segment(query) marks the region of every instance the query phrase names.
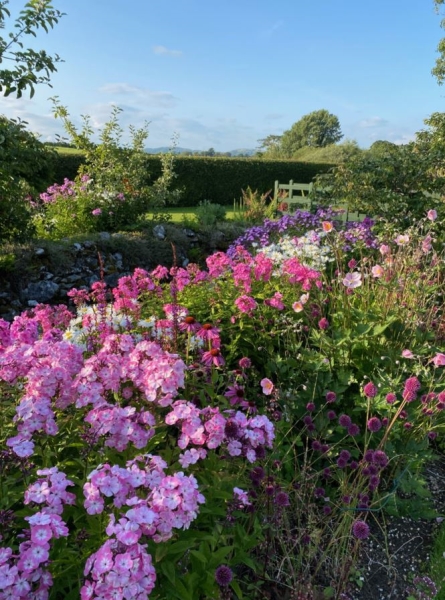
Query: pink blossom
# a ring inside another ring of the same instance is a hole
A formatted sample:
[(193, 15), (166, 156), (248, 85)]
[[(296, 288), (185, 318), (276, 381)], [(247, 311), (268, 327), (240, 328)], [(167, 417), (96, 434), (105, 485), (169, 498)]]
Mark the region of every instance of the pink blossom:
[(427, 213), (427, 218), (431, 221), (435, 221), (437, 218), (437, 211), (433, 209), (429, 209)]
[(255, 300), (251, 297), (246, 295), (242, 295), (235, 300), (235, 305), (241, 312), (249, 314), (257, 308), (257, 304)]
[(345, 277), (342, 280), (343, 285), (349, 289), (353, 289), (361, 286), (362, 284), (361, 274), (358, 272), (353, 272), (351, 273), (347, 273)]
[(413, 353), (408, 349), (404, 349), (402, 352), (401, 356), (404, 358), (410, 359), (414, 359), (415, 357)]
[(373, 277), (378, 278), (382, 277), (384, 275), (384, 271), (383, 267), (377, 264), (371, 268), (371, 272)]
[(441, 353), (437, 353), (431, 362), (433, 362), (434, 366), (437, 367), (441, 366), (445, 366), (445, 354)]
[(274, 388), (274, 385), (269, 378), (263, 378), (260, 383), (262, 387), (263, 394), (267, 395), (271, 394)]
[(92, 210), (92, 215), (96, 216), (100, 216), (102, 214), (102, 210), (99, 208), (97, 208)]

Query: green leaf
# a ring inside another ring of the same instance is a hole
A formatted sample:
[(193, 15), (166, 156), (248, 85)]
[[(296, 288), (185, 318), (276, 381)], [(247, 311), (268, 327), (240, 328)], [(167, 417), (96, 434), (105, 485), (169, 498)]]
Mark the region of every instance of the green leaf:
[(232, 580), (230, 584), (230, 586), (236, 594), (238, 599), (241, 600), (243, 599), (243, 595), (240, 587), (237, 581), (233, 580)]

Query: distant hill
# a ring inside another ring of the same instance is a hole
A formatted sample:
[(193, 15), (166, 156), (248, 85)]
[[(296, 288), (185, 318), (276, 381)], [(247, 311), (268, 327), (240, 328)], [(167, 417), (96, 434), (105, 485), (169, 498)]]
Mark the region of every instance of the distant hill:
[[(255, 154), (257, 150), (251, 149), (236, 149), (229, 152), (234, 157), (241, 155), (246, 155), (251, 156)], [(171, 147), (159, 147), (155, 148), (145, 148), (145, 151), (149, 154), (154, 154), (165, 153), (171, 150)], [(190, 153), (192, 154), (202, 152), (200, 151), (187, 148), (179, 147), (175, 147), (174, 150), (174, 154), (179, 154)], [(225, 154), (224, 152), (219, 154)]]

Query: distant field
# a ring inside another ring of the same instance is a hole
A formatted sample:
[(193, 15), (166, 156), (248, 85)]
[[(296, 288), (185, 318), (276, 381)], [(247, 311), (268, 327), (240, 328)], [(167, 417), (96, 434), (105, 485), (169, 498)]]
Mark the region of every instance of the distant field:
[(58, 146), (54, 146), (51, 148), (54, 148), (58, 153), (63, 154), (83, 154), (83, 151), (76, 148), (70, 148)]

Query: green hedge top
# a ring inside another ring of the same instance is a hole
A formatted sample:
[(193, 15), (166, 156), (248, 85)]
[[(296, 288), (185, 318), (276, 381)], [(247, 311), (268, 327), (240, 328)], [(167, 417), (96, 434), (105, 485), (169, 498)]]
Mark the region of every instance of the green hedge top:
[[(177, 176), (173, 187), (184, 190), (178, 206), (196, 206), (200, 202), (205, 200), (224, 205), (233, 205), (234, 200), (239, 201), (242, 195), (242, 190), (248, 187), (261, 193), (271, 190), (273, 194), (275, 180), (285, 183), (291, 180), (300, 183), (310, 183), (317, 174), (327, 171), (335, 165), (326, 164), (306, 163), (288, 160), (270, 160), (250, 158), (208, 157), (188, 157), (175, 155), (174, 170)], [(73, 179), (83, 161), (83, 154), (60, 154), (56, 166), (56, 183), (62, 183), (65, 178)], [(154, 182), (161, 173), (161, 163), (159, 155), (147, 155), (146, 160), (148, 182)]]

